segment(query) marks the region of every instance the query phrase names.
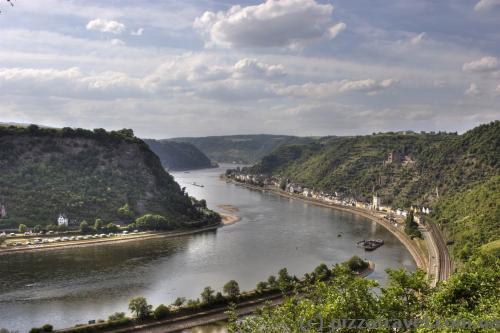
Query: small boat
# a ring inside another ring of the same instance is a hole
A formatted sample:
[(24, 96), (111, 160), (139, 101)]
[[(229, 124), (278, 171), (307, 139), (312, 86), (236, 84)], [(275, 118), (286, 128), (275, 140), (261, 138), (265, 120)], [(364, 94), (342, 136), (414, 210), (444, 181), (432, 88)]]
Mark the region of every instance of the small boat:
[(376, 249), (384, 244), (384, 241), (381, 239), (377, 239), (373, 240), (364, 240), (357, 242), (357, 244), (358, 246), (363, 248), (367, 251), (372, 251)]
[(193, 182), (192, 185), (200, 187), (204, 187), (204, 185), (198, 184), (195, 182)]

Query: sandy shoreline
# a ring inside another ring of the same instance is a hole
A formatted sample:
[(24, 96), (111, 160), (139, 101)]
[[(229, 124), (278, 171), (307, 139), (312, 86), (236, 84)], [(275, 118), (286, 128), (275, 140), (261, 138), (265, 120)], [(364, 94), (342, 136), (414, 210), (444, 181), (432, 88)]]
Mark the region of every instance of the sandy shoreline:
[(222, 204), (217, 206), (220, 209), (224, 211), (225, 212), (219, 212), (222, 218), (222, 224), (226, 226), (229, 225), (233, 224), (241, 220), (240, 216), (236, 215), (235, 213), (239, 211), (239, 208), (236, 207), (232, 205), (226, 204)]
[(222, 225), (220, 224), (219, 224), (197, 229), (172, 232), (167, 232), (151, 233), (135, 236), (128, 236), (124, 238), (103, 239), (99, 240), (85, 241), (84, 240), (67, 244), (61, 243), (37, 247), (27, 248), (22, 248), (0, 249), (0, 256), (18, 253), (36, 252), (45, 251), (65, 249), (70, 249), (101, 245), (110, 245), (120, 243), (134, 242), (152, 239), (169, 238), (194, 234), (217, 229)]
[(292, 195), (286, 192), (272, 188), (264, 188), (233, 181), (224, 177), (226, 181), (234, 184), (255, 190), (266, 191), (285, 197), (299, 200), (316, 205), (320, 206), (348, 212), (365, 217), (373, 221), (382, 226), (398, 238), (398, 240), (402, 243), (412, 256), (418, 268), (420, 268), (426, 272), (428, 272), (427, 254), (421, 252), (417, 245), (402, 231), (385, 220), (383, 218), (372, 213), (355, 207), (342, 206), (334, 204), (330, 204), (314, 199), (301, 197), (296, 195)]

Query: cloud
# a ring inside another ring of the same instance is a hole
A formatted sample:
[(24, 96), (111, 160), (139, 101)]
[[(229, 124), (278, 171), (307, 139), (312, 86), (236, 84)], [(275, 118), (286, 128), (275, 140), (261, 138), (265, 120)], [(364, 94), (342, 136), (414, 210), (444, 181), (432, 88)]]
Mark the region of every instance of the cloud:
[(495, 89), (495, 94), (500, 94), (500, 84), (498, 84), (498, 85)]
[(136, 36), (142, 36), (142, 35), (144, 31), (144, 29), (142, 28), (137, 29), (139, 30), (133, 31), (132, 30), (131, 35)]
[(238, 61), (233, 67), (233, 77), (238, 78), (273, 78), (282, 77), (286, 75), (286, 73), (283, 65), (280, 64), (276, 65), (271, 65), (260, 62), (255, 59), (245, 58)]
[(463, 70), (465, 71), (478, 72), (486, 72), (495, 71), (499, 66), (499, 61), (494, 57), (489, 56), (487, 57), (482, 57), (481, 59), (467, 63), (466, 62), (463, 66)]
[(330, 39), (333, 39), (337, 37), (339, 33), (340, 33), (346, 29), (346, 24), (342, 22), (340, 22), (331, 27), (328, 31), (328, 35)]
[[(215, 13), (208, 11), (196, 18), (193, 24), (194, 28), (207, 38), (207, 44), (228, 47), (287, 47), (308, 42), (322, 37), (329, 34), (329, 29), (332, 25), (331, 16), (334, 7), (329, 4), (319, 4), (314, 0), (268, 0), (262, 4), (243, 7), (238, 5), (231, 7), (228, 11)], [(342, 24), (337, 26), (337, 33), (343, 29)]]
[(121, 46), (125, 45), (125, 42), (119, 39), (111, 39), (110, 41), (111, 45), (116, 46)]
[(410, 43), (413, 45), (417, 45), (421, 43), (425, 38), (427, 33), (423, 32), (417, 35), (412, 38), (411, 37)]
[(334, 81), (322, 83), (308, 83), (301, 85), (279, 86), (275, 86), (274, 90), (277, 95), (285, 95), (298, 97), (327, 98), (335, 94), (350, 93), (354, 92), (363, 93), (370, 95), (372, 95), (392, 87), (399, 81), (391, 78), (379, 81), (373, 79), (355, 80), (348, 80)]
[(500, 5), (500, 0), (480, 0), (474, 7), (475, 11), (484, 11), (492, 9), (495, 7)]
[(115, 34), (120, 34), (125, 31), (125, 27), (126, 28), (124, 24), (117, 21), (102, 19), (103, 18), (98, 18), (93, 20), (92, 20), (87, 23), (86, 28), (88, 30), (94, 30), (102, 32), (110, 33)]
[(94, 74), (85, 74), (77, 67), (72, 67), (67, 69), (45, 68), (46, 69), (23, 68), (6, 68), (0, 69), (0, 86), (8, 87), (6, 93), (13, 94), (31, 96), (52, 96), (90, 99), (94, 98), (103, 99), (111, 99), (130, 96), (139, 96), (149, 92), (147, 83), (141, 79), (131, 77), (125, 73), (110, 71)]
[(473, 97), (478, 96), (482, 93), (481, 92), (479, 88), (476, 83), (471, 83), (468, 89), (466, 89), (465, 94), (465, 95)]

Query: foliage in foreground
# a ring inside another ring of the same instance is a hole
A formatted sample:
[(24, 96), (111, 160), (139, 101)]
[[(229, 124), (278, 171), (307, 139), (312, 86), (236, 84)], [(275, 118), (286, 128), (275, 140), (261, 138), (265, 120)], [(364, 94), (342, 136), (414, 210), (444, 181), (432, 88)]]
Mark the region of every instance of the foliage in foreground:
[[(401, 324), (391, 328), (363, 329), (368, 332), (424, 332), (425, 328), (411, 329), (404, 328), (411, 321), (428, 319), (431, 323), (436, 320), (467, 320), (474, 325), (483, 320), (495, 320), (500, 318), (500, 304), (497, 299), (500, 294), (500, 260), (491, 256), (482, 256), (476, 258), (445, 282), (432, 289), (428, 285), (424, 272), (419, 270), (414, 273), (409, 273), (404, 270), (388, 270), (389, 280), (387, 287), (379, 288), (375, 281), (353, 277), (345, 266), (336, 266), (329, 281), (317, 281), (306, 294), (287, 297), (282, 305), (273, 307), (269, 306), (259, 311), (256, 315), (237, 321), (233, 313), (229, 313), (230, 322), (228, 327), (230, 332), (263, 332), (267, 333), (290, 332), (359, 332), (359, 328), (344, 328), (333, 331), (329, 325), (342, 318), (362, 318), (380, 321), (384, 319), (399, 319)], [(496, 332), (496, 329), (483, 329), (465, 328), (463, 332)], [(434, 332), (457, 331), (443, 325), (432, 330)]]

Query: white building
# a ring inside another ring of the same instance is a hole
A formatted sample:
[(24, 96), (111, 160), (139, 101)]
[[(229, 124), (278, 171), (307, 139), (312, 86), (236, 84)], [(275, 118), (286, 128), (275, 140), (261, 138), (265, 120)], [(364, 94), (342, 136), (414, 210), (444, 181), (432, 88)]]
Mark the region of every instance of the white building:
[(60, 214), (57, 220), (59, 226), (63, 225), (68, 226), (68, 221), (69, 221), (67, 217), (63, 214)]
[(377, 210), (381, 209), (380, 208), (381, 200), (381, 198), (376, 195), (374, 195), (373, 198), (372, 205), (372, 209)]

